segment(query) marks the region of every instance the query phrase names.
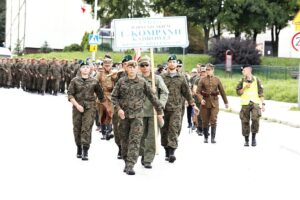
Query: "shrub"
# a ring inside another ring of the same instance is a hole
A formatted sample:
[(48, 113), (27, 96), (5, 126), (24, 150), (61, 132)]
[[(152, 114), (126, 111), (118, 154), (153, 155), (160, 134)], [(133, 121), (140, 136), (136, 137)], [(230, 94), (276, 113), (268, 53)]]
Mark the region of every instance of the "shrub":
[(112, 51), (112, 48), (110, 44), (108, 43), (103, 43), (99, 45), (99, 50), (106, 51)]
[(52, 50), (49, 45), (47, 41), (46, 40), (42, 46), (41, 45), (40, 52), (43, 53), (48, 53), (52, 52)]
[(211, 50), (209, 52), (209, 56), (210, 54), (212, 58), (212, 62), (215, 64), (220, 64), (225, 63), (225, 54), (227, 50), (231, 50), (232, 54), (233, 54), (232, 59), (232, 64), (244, 64), (259, 65), (260, 63), (260, 56), (259, 52), (256, 48), (256, 44), (253, 41), (249, 40), (242, 40), (231, 38), (233, 39), (222, 39), (219, 41), (214, 41), (212, 44)]
[(89, 50), (89, 42), (88, 41), (89, 37), (89, 33), (87, 32), (85, 32), (82, 38), (81, 44), (80, 44), (82, 51), (87, 50)]
[(83, 50), (81, 46), (78, 44), (72, 44), (68, 46), (65, 46), (63, 51), (66, 52), (81, 51)]

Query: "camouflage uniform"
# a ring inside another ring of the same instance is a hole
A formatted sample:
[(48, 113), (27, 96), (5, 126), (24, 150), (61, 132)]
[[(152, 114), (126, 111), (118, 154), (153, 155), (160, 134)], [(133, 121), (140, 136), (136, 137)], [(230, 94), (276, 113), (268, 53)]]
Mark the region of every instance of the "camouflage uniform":
[[(151, 103), (147, 98), (144, 104), (144, 119), (143, 117), (144, 132), (141, 140), (140, 153), (141, 157), (142, 155), (142, 163), (147, 165), (153, 162), (155, 156), (156, 150), (155, 132), (154, 127), (154, 119), (153, 115), (154, 115), (153, 107)], [(164, 107), (168, 99), (168, 94), (169, 92), (163, 80), (160, 76), (156, 75), (155, 76), (156, 95), (159, 99), (160, 102), (163, 106)], [(150, 86), (152, 83), (151, 74), (148, 78), (143, 76), (147, 82), (148, 82)]]
[(46, 86), (48, 78), (48, 68), (49, 68), (48, 64), (44, 63), (42, 63), (36, 66), (37, 72), (36, 70), (37, 74), (37, 89), (39, 93), (44, 94), (46, 90)]
[(175, 150), (178, 146), (178, 138), (180, 133), (182, 117), (182, 112), (184, 112), (182, 109), (182, 99), (185, 98), (189, 104), (193, 104), (194, 100), (193, 100), (189, 86), (184, 76), (177, 72), (174, 74), (169, 72), (162, 75), (162, 77), (169, 91), (168, 101), (167, 102), (164, 111), (164, 117), (165, 121), (164, 125), (161, 129), (161, 145), (166, 149), (166, 155), (167, 159), (170, 154), (176, 159), (174, 155)]
[(211, 137), (212, 143), (215, 143), (215, 140), (217, 121), (217, 117), (219, 110), (219, 100), (218, 95), (220, 94), (222, 97), (225, 104), (229, 104), (224, 90), (221, 82), (219, 78), (215, 76), (210, 76), (208, 75), (200, 80), (197, 89), (197, 94), (200, 102), (204, 99), (206, 103), (205, 105), (201, 105), (201, 117), (203, 122), (202, 125), (205, 138), (205, 143), (207, 143), (208, 135), (208, 131), (209, 123), (211, 126)]
[(84, 113), (79, 112), (75, 106), (73, 106), (73, 131), (76, 145), (78, 146), (83, 145), (88, 147), (91, 143), (91, 135), (93, 123), (95, 116), (96, 111), (95, 107), (95, 103), (96, 99), (95, 93), (100, 101), (102, 101), (104, 97), (103, 96), (103, 92), (100, 86), (98, 81), (92, 78), (84, 79), (80, 77), (76, 77), (71, 80), (70, 85), (68, 89), (68, 97), (69, 101), (73, 98), (82, 106), (84, 107)]
[(146, 81), (146, 80), (138, 76), (134, 79), (129, 79), (127, 76), (120, 79), (117, 83), (112, 93), (112, 100), (114, 108), (117, 113), (121, 108), (125, 114), (125, 119), (120, 119), (119, 124), (119, 130), (122, 138), (121, 142), (123, 159), (125, 160), (126, 165), (126, 169), (132, 169), (137, 161), (139, 154), (139, 150), (140, 146), (141, 138), (143, 134), (143, 116), (144, 118), (143, 108), (146, 97), (148, 97), (151, 102), (154, 106), (158, 114), (162, 114), (162, 106), (155, 95), (152, 91), (150, 85)]
[[(242, 135), (245, 136), (249, 136), (250, 132), (250, 118), (252, 122), (251, 126), (251, 130), (252, 134), (257, 134), (259, 130), (259, 120), (261, 116), (261, 109), (259, 105), (259, 104), (251, 102), (250, 101), (248, 105), (242, 105), (242, 107), (240, 113), (240, 117), (242, 125)], [(240, 96), (243, 95), (239, 92), (243, 88), (243, 84), (246, 83), (246, 79), (244, 78), (242, 78), (238, 83), (236, 89), (237, 94)], [(253, 78), (257, 80), (258, 91), (258, 95), (259, 97), (263, 97), (263, 88), (261, 82), (258, 78), (255, 77)]]
[(59, 86), (61, 79), (64, 79), (64, 72), (62, 66), (56, 62), (57, 63), (52, 64), (49, 69), (48, 72), (48, 76), (50, 77), (52, 84), (53, 95), (57, 95), (57, 93), (59, 90)]

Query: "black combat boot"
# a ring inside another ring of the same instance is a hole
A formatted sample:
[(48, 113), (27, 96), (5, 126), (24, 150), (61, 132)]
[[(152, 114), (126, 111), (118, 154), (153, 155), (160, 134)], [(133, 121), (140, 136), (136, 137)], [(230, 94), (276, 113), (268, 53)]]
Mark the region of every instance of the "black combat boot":
[(216, 127), (211, 127), (211, 143), (214, 144), (216, 143), (215, 139), (216, 133)]
[(170, 163), (174, 163), (176, 159), (175, 154), (174, 154), (176, 149), (171, 147), (169, 147), (169, 161)]
[(208, 132), (208, 128), (204, 128), (203, 130), (204, 136), (204, 143), (208, 143), (208, 137), (209, 133)]
[(244, 136), (245, 138), (245, 142), (244, 146), (247, 147), (249, 147), (249, 136)]
[(77, 158), (82, 158), (82, 149), (81, 145), (77, 145)]
[(257, 145), (256, 140), (256, 133), (252, 133), (252, 144), (250, 145), (255, 146)]
[(121, 151), (121, 147), (122, 146), (118, 145), (118, 150), (119, 148), (117, 158), (120, 159), (122, 159)]
[(102, 136), (101, 140), (105, 140), (106, 138), (107, 131), (106, 127), (107, 129), (106, 125), (101, 125), (101, 128)]
[(168, 161), (169, 161), (169, 147), (164, 147), (165, 151), (165, 160)]
[(133, 170), (133, 166), (130, 166), (126, 165), (125, 168), (125, 173), (128, 175), (135, 175), (135, 171)]
[(82, 153), (82, 160), (87, 161), (88, 159), (88, 155), (89, 145), (83, 145), (82, 148), (83, 152)]
[(201, 126), (198, 126), (197, 128), (197, 132), (199, 136), (203, 136), (203, 130)]
[(106, 140), (109, 140), (113, 138), (114, 136), (112, 133), (112, 125), (110, 124), (108, 125), (106, 125)]

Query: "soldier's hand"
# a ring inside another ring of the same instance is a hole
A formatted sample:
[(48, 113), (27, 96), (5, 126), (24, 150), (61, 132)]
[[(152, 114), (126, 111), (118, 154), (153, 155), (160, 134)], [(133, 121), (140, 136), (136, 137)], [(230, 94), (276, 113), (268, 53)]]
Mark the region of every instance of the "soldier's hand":
[(123, 110), (121, 108), (118, 112), (118, 116), (122, 119), (125, 119), (125, 114)]
[(205, 105), (206, 103), (205, 99), (204, 101), (203, 99), (201, 102), (201, 105)]
[(158, 123), (158, 124), (161, 129), (164, 125), (164, 122), (163, 115), (157, 115)]
[(84, 110), (83, 106), (82, 106), (78, 104), (76, 107), (79, 112), (83, 113), (84, 111)]
[(194, 111), (196, 115), (199, 115), (200, 111), (198, 107), (196, 106), (192, 107), (194, 108)]

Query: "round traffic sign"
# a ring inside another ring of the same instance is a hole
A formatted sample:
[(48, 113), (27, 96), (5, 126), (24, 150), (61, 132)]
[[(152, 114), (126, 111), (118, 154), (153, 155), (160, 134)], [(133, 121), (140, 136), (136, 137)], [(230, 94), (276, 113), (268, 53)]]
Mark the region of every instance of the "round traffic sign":
[(293, 48), (297, 51), (300, 49), (300, 32), (296, 33), (292, 38), (291, 43)]

